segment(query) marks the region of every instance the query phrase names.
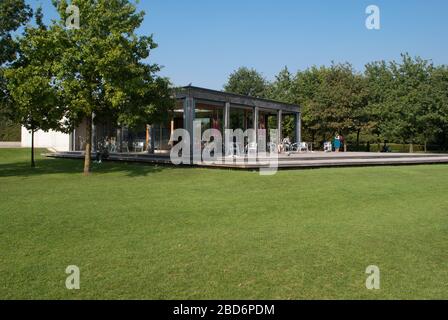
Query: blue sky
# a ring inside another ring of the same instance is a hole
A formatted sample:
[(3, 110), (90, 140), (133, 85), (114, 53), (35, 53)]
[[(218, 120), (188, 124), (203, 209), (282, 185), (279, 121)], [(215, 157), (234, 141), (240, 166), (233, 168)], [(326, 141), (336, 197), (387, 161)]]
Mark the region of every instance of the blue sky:
[[(220, 90), (231, 72), (241, 66), (254, 67), (270, 80), (286, 65), (293, 72), (315, 65), (330, 65), (331, 61), (352, 63), (356, 69), (362, 71), (365, 63), (376, 60), (399, 59), (401, 51), (433, 60), (434, 64), (448, 64), (448, 0), (440, 0), (302, 0), (140, 0), (139, 8), (146, 12), (146, 18), (138, 33), (153, 34), (159, 46), (152, 54), (151, 60), (164, 66), (161, 74), (170, 78), (175, 85), (192, 84)], [(369, 30), (365, 27), (366, 7), (373, 4), (381, 9), (381, 30)], [(28, 0), (34, 7), (41, 4), (48, 19), (56, 17), (50, 0)]]

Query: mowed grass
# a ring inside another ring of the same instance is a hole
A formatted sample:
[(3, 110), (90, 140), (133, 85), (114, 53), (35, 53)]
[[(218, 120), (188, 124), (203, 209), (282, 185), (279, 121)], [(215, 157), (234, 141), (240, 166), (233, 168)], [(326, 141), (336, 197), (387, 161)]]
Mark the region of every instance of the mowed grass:
[[(448, 165), (391, 167), (353, 168), (283, 171), (273, 176), (260, 176), (257, 172), (166, 167), (117, 163), (94, 164), (92, 177), (82, 177), (82, 161), (38, 158), (36, 169), (29, 168), (29, 150), (0, 149), (0, 299), (96, 299), (101, 298), (126, 299), (448, 299)], [(381, 272), (381, 290), (367, 290), (365, 269), (368, 265), (377, 265)], [(81, 271), (81, 290), (70, 290), (65, 287), (67, 265), (77, 265)]]

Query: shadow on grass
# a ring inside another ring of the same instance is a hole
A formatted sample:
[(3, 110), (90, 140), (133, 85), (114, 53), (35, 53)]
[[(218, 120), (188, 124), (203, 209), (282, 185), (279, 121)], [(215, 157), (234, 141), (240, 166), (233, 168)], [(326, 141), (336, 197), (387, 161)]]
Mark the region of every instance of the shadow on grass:
[[(68, 159), (38, 158), (36, 161), (36, 168), (30, 168), (30, 162), (19, 161), (12, 163), (6, 163), (0, 164), (0, 177), (22, 176), (23, 177), (32, 176), (54, 174), (74, 174), (81, 175), (83, 171), (84, 160)], [(104, 162), (100, 164), (92, 162), (91, 171), (93, 175), (100, 174), (104, 174), (117, 172), (121, 172), (131, 177), (140, 176), (146, 176), (153, 173), (160, 172), (170, 168), (151, 164), (147, 164), (118, 162)]]

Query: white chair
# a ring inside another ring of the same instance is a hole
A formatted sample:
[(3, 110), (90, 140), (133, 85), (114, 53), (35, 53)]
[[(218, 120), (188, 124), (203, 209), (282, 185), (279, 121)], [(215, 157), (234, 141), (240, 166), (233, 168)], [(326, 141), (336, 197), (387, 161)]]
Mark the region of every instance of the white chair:
[(140, 141), (136, 142), (134, 144), (134, 151), (137, 152), (143, 152), (144, 150), (144, 142)]
[(122, 141), (121, 146), (121, 152), (125, 152), (129, 153), (129, 146), (128, 141)]
[(246, 151), (248, 155), (254, 153), (256, 155), (258, 150), (257, 145), (257, 143), (252, 142), (250, 143), (246, 146)]
[(308, 143), (304, 142), (300, 142), (302, 143), (299, 143), (298, 147), (298, 151), (300, 152), (305, 151), (305, 152), (309, 152)]
[(268, 144), (268, 148), (270, 153), (276, 153), (278, 152), (277, 145), (273, 142), (269, 142)]
[(300, 142), (298, 143), (294, 143), (292, 146), (292, 150), (298, 152), (303, 152), (301, 151), (309, 152), (309, 150), (308, 143), (304, 142)]

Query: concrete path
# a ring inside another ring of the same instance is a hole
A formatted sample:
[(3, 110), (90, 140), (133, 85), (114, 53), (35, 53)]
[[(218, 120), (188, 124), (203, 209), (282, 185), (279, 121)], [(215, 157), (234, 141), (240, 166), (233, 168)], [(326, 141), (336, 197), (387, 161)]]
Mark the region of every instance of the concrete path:
[(21, 148), (21, 142), (1, 142), (0, 140), (0, 148)]

